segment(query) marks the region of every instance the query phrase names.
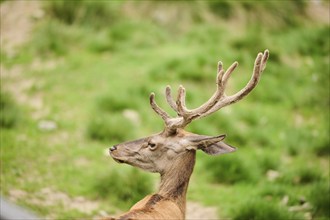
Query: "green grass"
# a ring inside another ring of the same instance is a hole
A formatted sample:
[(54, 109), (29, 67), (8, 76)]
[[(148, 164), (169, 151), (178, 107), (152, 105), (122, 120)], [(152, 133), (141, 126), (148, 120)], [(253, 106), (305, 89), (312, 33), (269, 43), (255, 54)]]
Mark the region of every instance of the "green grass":
[(151, 179), (145, 173), (133, 168), (129, 168), (126, 174), (121, 171), (124, 169), (117, 170), (113, 170), (109, 173), (104, 176), (99, 178), (96, 183), (93, 189), (96, 197), (107, 198), (119, 207), (125, 209), (129, 209), (132, 203), (134, 204), (146, 195), (151, 193), (153, 188), (153, 183)]
[(236, 220), (253, 220), (272, 219), (284, 220), (291, 219), (301, 219), (302, 217), (298, 217), (281, 207), (268, 203), (265, 201), (257, 200), (259, 201), (250, 201), (245, 204), (243, 204), (235, 209), (235, 211), (233, 211), (233, 219)]
[(19, 108), (13, 100), (12, 96), (6, 92), (1, 91), (0, 94), (0, 108), (1, 112), (0, 119), (0, 127), (3, 128), (12, 128), (19, 122), (20, 114)]
[(103, 112), (93, 114), (87, 128), (87, 133), (90, 138), (95, 140), (106, 141), (115, 141), (122, 142), (126, 140), (131, 136), (134, 131), (130, 129), (135, 126), (130, 120), (125, 118), (120, 114), (112, 113), (114, 114), (109, 115)]
[(320, 183), (315, 183), (312, 187), (310, 192), (308, 196), (313, 206), (313, 216), (316, 218), (322, 217), (325, 219), (330, 217), (329, 206), (326, 204), (330, 204), (330, 200), (329, 196), (330, 190), (329, 184), (322, 182), (318, 182)]
[[(175, 96), (178, 85), (183, 84), (187, 91), (187, 106), (193, 108), (206, 101), (215, 90), (216, 65), (220, 59), (226, 68), (236, 60), (240, 63), (230, 79), (227, 93), (232, 94), (241, 89), (250, 78), (255, 56), (266, 48), (270, 49), (270, 58), (259, 85), (246, 99), (189, 125), (188, 131), (208, 135), (227, 134), (226, 142), (239, 148), (235, 153), (213, 158), (198, 151), (196, 167), (189, 185), (188, 199), (218, 208), (219, 218), (242, 219), (304, 219), (309, 215), (316, 219), (329, 219), (329, 107), (329, 46), (328, 35), (329, 25), (312, 22), (306, 17), (306, 1), (296, 1), (283, 3), (276, 1), (266, 3), (222, 1), (195, 1), (188, 4), (181, 2), (144, 2), (140, 5), (134, 2), (80, 1), (76, 3), (63, 1), (44, 1), (45, 18), (37, 22), (30, 41), (20, 47), (20, 53), (10, 56), (1, 50), (1, 65), (7, 70), (19, 70), (14, 74), (1, 74), (1, 195), (9, 198), (43, 216), (59, 219), (72, 218), (93, 218), (103, 212), (110, 214), (126, 211), (135, 202), (156, 188), (158, 175), (148, 174), (126, 165), (116, 163), (107, 155), (107, 148), (121, 142), (149, 135), (163, 129), (163, 122), (149, 107), (149, 94), (155, 91), (157, 103), (173, 115), (165, 100), (164, 93), (166, 85), (171, 85)], [(98, 203), (97, 208), (88, 213), (69, 207), (57, 200), (50, 204), (39, 204), (34, 201), (46, 199), (41, 195), (44, 188), (51, 188), (53, 193), (65, 193), (72, 203), (80, 196), (91, 202)], [(38, 125), (45, 120), (56, 122), (56, 130), (41, 130)], [(301, 206), (302, 200), (311, 205), (309, 210), (289, 212), (291, 206)], [(165, 14), (164, 18), (152, 15), (150, 8), (156, 8)], [(270, 170), (278, 173), (278, 177), (272, 180), (268, 176)], [(24, 191), (23, 195), (15, 199), (15, 190)], [(285, 197), (289, 198), (287, 205), (282, 202)]]
[(233, 154), (227, 156), (215, 158), (206, 162), (205, 170), (209, 170), (212, 174), (211, 175), (211, 180), (216, 183), (234, 184), (240, 182), (255, 182), (257, 178), (254, 171), (245, 162), (242, 158), (236, 157), (238, 156)]

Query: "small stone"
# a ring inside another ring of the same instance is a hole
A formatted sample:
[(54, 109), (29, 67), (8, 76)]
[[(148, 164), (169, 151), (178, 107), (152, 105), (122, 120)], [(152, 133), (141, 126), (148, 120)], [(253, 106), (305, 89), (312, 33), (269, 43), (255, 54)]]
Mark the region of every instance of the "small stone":
[(140, 119), (139, 113), (137, 111), (129, 109), (125, 109), (123, 112), (123, 116), (129, 120), (135, 125), (139, 125), (141, 120)]
[(279, 176), (280, 178), (280, 173), (278, 171), (274, 170), (268, 170), (266, 174), (268, 180), (271, 181), (275, 181)]
[(281, 203), (283, 205), (287, 205), (289, 201), (289, 197), (290, 196), (286, 195), (282, 198)]
[(38, 124), (38, 128), (42, 131), (52, 131), (57, 129), (57, 125), (56, 122), (49, 120), (41, 120)]

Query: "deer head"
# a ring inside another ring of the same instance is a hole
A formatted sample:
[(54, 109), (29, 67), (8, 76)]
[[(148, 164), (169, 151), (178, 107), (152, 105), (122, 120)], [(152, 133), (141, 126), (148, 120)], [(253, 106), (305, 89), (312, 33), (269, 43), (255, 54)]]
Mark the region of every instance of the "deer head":
[(234, 103), (240, 100), (249, 94), (256, 86), (265, 67), (269, 54), (268, 49), (263, 53), (259, 53), (255, 61), (252, 77), (244, 88), (233, 95), (227, 96), (225, 91), (228, 79), (239, 63), (235, 62), (225, 71), (221, 62), (218, 63), (216, 82), (217, 87), (215, 92), (211, 98), (199, 107), (195, 109), (187, 109), (185, 102), (185, 87), (179, 86), (178, 95), (176, 101), (173, 100), (170, 86), (166, 86), (166, 99), (171, 108), (177, 113), (177, 117), (172, 117), (155, 103), (155, 93), (150, 94), (150, 104), (153, 110), (163, 119), (165, 126), (162, 132), (140, 139), (115, 145), (110, 148), (110, 154), (115, 161), (122, 163), (126, 163), (150, 172), (156, 172), (160, 173), (162, 177), (159, 194), (164, 196), (171, 195), (184, 196), (194, 164), (196, 151), (201, 150), (210, 155), (218, 155), (235, 151), (235, 148), (223, 142), (225, 135), (211, 136), (201, 135), (188, 132), (183, 129), (193, 121), (209, 115), (226, 106)]
[(214, 137), (199, 135), (187, 132), (182, 129), (177, 128), (175, 133), (167, 134), (165, 131), (148, 137), (116, 145), (110, 148), (110, 153), (114, 160), (120, 163), (126, 163), (150, 172), (157, 172), (161, 174), (165, 173), (172, 164), (172, 162), (181, 157), (188, 151), (193, 151), (200, 149), (209, 154), (213, 155), (232, 152), (236, 149), (221, 141), (226, 137), (222, 135)]
[(223, 142), (225, 135), (221, 135), (213, 137), (191, 133), (184, 130), (187, 125), (194, 120), (204, 117), (213, 113), (221, 108), (234, 103), (240, 100), (250, 93), (256, 86), (265, 67), (269, 54), (267, 49), (263, 54), (259, 53), (255, 61), (253, 73), (251, 79), (245, 87), (235, 94), (230, 96), (225, 95), (225, 90), (228, 80), (232, 73), (238, 65), (236, 61), (225, 71), (221, 62), (218, 63), (217, 76), (216, 80), (217, 88), (214, 94), (209, 100), (199, 107), (195, 109), (187, 109), (185, 103), (185, 88), (180, 85), (176, 102), (172, 98), (170, 85), (166, 87), (166, 100), (173, 110), (177, 113), (177, 117), (172, 118), (162, 109), (155, 103), (155, 93), (150, 94), (150, 102), (152, 109), (165, 121), (165, 127), (163, 131), (157, 134), (144, 138), (116, 145), (110, 148), (110, 154), (117, 162), (126, 163), (143, 169), (152, 172), (157, 172), (161, 173), (165, 171), (168, 164), (171, 164), (171, 160), (175, 159), (185, 152), (199, 149), (208, 154), (217, 155), (235, 151), (235, 148)]

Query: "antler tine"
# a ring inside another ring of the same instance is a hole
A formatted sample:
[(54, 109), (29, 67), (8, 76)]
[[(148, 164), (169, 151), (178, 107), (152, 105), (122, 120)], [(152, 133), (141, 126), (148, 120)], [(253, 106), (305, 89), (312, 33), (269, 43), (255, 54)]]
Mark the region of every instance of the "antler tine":
[(166, 99), (168, 103), (173, 110), (177, 112), (177, 105), (176, 103), (173, 99), (171, 93), (171, 88), (168, 84), (167, 86), (166, 89)]
[(223, 94), (226, 87), (226, 85), (228, 81), (228, 80), (230, 77), (232, 73), (238, 65), (238, 63), (236, 60), (227, 70), (224, 74), (222, 78), (222, 85), (220, 86), (222, 86), (221, 90), (222, 88), (222, 92)]
[(172, 97), (171, 93), (171, 89), (170, 86), (167, 86), (166, 89), (166, 100), (173, 110), (177, 112), (178, 116), (182, 116), (185, 117), (188, 113), (188, 111), (190, 110), (186, 109), (185, 102), (185, 89), (181, 84), (178, 91), (178, 94), (177, 101), (175, 102)]
[[(235, 94), (227, 97), (228, 96), (223, 96), (211, 109), (204, 114), (199, 116), (198, 118), (201, 118), (206, 116), (220, 109), (221, 108), (234, 103), (240, 100), (250, 93), (256, 86), (258, 84), (262, 71), (265, 69), (267, 60), (268, 60), (269, 55), (269, 51), (265, 49), (264, 53), (259, 53), (255, 61), (253, 73), (251, 78), (245, 87)], [(223, 78), (225, 78), (227, 74), (225, 74)]]
[(178, 91), (177, 103), (176, 101), (177, 105), (177, 110), (178, 116), (182, 116), (182, 117), (186, 118), (188, 114), (188, 110), (186, 109), (185, 102), (185, 95), (186, 97), (185, 89), (181, 84)]
[(222, 84), (223, 84), (223, 77), (225, 73), (226, 72), (222, 69), (221, 68), (217, 75), (217, 89), (210, 99), (201, 106), (197, 108), (190, 111), (190, 113), (194, 119), (195, 118), (198, 117), (209, 110), (210, 109), (219, 101), (224, 92)]
[(161, 116), (162, 119), (166, 122), (167, 122), (169, 118), (170, 120), (170, 117), (164, 110), (159, 107), (155, 101), (155, 94), (153, 93), (151, 93), (150, 98), (150, 104), (152, 108), (157, 114)]
[(240, 100), (250, 93), (256, 86), (258, 83), (260, 79), (261, 74), (265, 68), (266, 67), (266, 63), (268, 59), (269, 55), (269, 51), (267, 50), (266, 49), (264, 53), (259, 53), (255, 61), (253, 73), (251, 78), (246, 86), (234, 95), (228, 97), (228, 103), (225, 103), (222, 107), (236, 102)]
[(221, 82), (224, 72), (223, 69), (223, 65), (221, 61), (219, 61), (217, 67), (217, 82)]
[(222, 96), (224, 96), (224, 91), (228, 80), (232, 72), (234, 71), (238, 64), (239, 63), (235, 62), (228, 68), (226, 72), (224, 71), (221, 60), (218, 62), (217, 75), (217, 89), (210, 99), (201, 106), (195, 109), (191, 110), (185, 109), (186, 116), (187, 114), (191, 120), (197, 118), (202, 117), (205, 113), (211, 109), (220, 101)]
[(269, 57), (269, 53), (268, 49), (266, 49), (263, 55), (262, 64), (261, 62), (262, 68), (261, 72), (262, 70), (263, 72), (266, 67), (266, 63)]

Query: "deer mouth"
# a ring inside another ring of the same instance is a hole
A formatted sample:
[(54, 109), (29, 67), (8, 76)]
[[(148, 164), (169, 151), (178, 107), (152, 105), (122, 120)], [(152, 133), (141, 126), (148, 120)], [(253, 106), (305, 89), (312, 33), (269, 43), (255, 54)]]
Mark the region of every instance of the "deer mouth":
[(110, 152), (111, 157), (118, 163), (125, 163), (125, 161), (121, 158), (115, 156), (111, 153)]
[(119, 156), (115, 154), (118, 154), (118, 152), (113, 151), (117, 149), (114, 149), (110, 148), (109, 151), (110, 156), (117, 162), (120, 163), (124, 163), (125, 161)]
[(124, 160), (118, 159), (113, 157), (114, 160), (118, 163), (124, 163)]

